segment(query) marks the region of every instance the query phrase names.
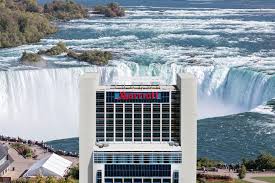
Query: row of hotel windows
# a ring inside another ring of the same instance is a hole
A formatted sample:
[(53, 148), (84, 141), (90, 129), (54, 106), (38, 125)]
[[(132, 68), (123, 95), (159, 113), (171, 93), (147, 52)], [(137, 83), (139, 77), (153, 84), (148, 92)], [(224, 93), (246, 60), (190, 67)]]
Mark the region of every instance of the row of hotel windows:
[(182, 154), (179, 152), (173, 152), (153, 153), (148, 153), (150, 152), (144, 153), (136, 153), (122, 152), (118, 153), (106, 152), (95, 152), (94, 155), (94, 163), (101, 163), (110, 164), (114, 163), (119, 164), (127, 163), (136, 164), (168, 164), (181, 163), (182, 161)]
[[(179, 183), (179, 172), (175, 171), (176, 172), (173, 172), (172, 182), (170, 178), (128, 178), (130, 177), (126, 178), (105, 178), (105, 183)], [(98, 172), (97, 170), (96, 183), (102, 183), (103, 178), (102, 177), (102, 171), (99, 170)]]
[(132, 164), (106, 164), (105, 167), (105, 177), (171, 177), (171, 165), (166, 164), (162, 165), (158, 164), (140, 165)]
[(180, 124), (179, 126), (180, 112), (179, 114), (180, 106), (179, 102), (177, 99), (176, 95), (172, 95), (172, 104), (154, 104), (106, 104), (106, 110), (104, 103), (104, 92), (97, 92), (97, 116), (96, 135), (98, 141), (120, 141), (137, 142), (144, 141), (142, 142), (159, 141), (172, 141), (179, 142), (179, 134)]

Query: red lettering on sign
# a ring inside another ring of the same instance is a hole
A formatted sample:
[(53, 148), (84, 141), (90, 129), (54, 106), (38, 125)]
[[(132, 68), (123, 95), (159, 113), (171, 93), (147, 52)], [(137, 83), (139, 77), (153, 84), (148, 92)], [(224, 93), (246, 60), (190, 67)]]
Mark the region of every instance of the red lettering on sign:
[(124, 92), (120, 92), (120, 98), (118, 99), (127, 100), (128, 99), (126, 93)]
[(148, 100), (153, 99), (157, 99), (159, 98), (158, 93), (159, 92), (143, 93), (132, 93), (120, 92), (120, 96), (119, 96), (118, 100), (122, 100), (137, 99), (146, 99)]

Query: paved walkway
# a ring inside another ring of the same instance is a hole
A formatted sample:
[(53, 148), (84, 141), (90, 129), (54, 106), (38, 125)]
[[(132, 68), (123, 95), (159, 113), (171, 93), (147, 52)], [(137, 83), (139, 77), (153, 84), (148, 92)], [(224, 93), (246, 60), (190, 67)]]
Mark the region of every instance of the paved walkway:
[(35, 164), (35, 160), (30, 159), (26, 159), (20, 155), (19, 155), (17, 151), (11, 148), (10, 147), (9, 152), (10, 156), (14, 159), (14, 161), (10, 166), (12, 170), (13, 166), (15, 169), (14, 171), (10, 171), (6, 174), (4, 175), (7, 177), (11, 177), (13, 181), (15, 179), (16, 179), (22, 175), (34, 162)]
[(268, 182), (253, 179), (253, 177), (275, 177), (275, 173), (271, 172), (267, 173), (262, 172), (264, 173), (247, 173), (246, 178), (243, 180), (253, 183), (266, 183)]
[[(253, 177), (275, 177), (275, 172), (263, 172), (259, 173), (247, 173), (246, 176), (244, 180), (249, 182), (252, 183), (266, 183), (268, 182), (253, 179)], [(219, 169), (218, 172), (207, 172), (207, 174), (216, 175), (222, 175), (229, 176), (233, 178), (238, 179), (238, 174), (233, 172), (229, 172), (228, 170)], [(198, 172), (202, 173), (201, 171)]]

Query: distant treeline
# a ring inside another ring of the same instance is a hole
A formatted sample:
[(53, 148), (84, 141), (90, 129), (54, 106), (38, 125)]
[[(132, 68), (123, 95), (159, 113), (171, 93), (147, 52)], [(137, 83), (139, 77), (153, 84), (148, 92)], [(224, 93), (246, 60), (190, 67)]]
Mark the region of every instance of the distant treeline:
[(233, 164), (227, 165), (221, 161), (215, 160), (211, 160), (207, 158), (199, 158), (197, 162), (197, 167), (198, 169), (207, 168), (222, 168), (227, 167), (233, 169), (237, 169), (242, 165), (244, 165), (245, 166), (247, 170), (252, 171), (270, 171), (270, 170), (274, 171), (275, 169), (275, 156), (269, 153), (262, 153), (254, 159), (243, 159), (240, 164)]
[(275, 156), (269, 153), (261, 153), (256, 159), (252, 160), (243, 159), (243, 165), (249, 170), (256, 170), (260, 171), (267, 170), (275, 170)]

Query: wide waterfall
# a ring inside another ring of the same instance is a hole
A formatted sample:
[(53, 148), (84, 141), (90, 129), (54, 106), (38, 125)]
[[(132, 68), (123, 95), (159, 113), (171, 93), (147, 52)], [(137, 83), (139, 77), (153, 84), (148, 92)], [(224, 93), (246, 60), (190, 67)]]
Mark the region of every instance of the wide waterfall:
[[(33, 139), (48, 140), (78, 136), (78, 79), (79, 75), (85, 72), (98, 72), (101, 76), (101, 83), (106, 84), (112, 83), (114, 78), (119, 78), (136, 76), (138, 72), (134, 72), (132, 67), (122, 63), (120, 67), (85, 67), (54, 69), (29, 70), (17, 71), (0, 71), (0, 122), (1, 126), (0, 130), (0, 134), (29, 138)], [(177, 72), (191, 72), (198, 78), (199, 113), (199, 117), (202, 118), (224, 115), (248, 110), (267, 101), (275, 96), (271, 91), (275, 91), (275, 77), (270, 76), (244, 69), (235, 68), (211, 67), (198, 66), (180, 67), (174, 64), (164, 67), (152, 68), (163, 79), (169, 84), (175, 84)], [(145, 75), (155, 74), (152, 70), (148, 69)], [(139, 70), (143, 68), (135, 68)]]

